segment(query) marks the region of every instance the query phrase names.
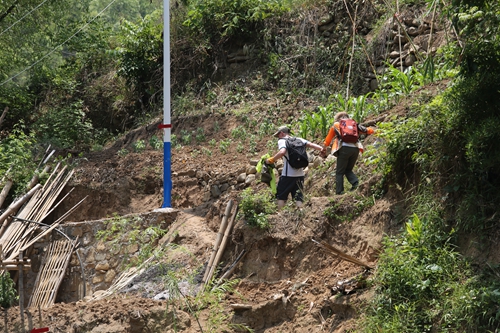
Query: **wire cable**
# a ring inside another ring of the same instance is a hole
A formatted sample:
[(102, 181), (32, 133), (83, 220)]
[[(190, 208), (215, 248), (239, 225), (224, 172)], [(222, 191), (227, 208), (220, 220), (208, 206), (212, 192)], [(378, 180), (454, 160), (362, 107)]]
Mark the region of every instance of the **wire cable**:
[(11, 25), (0, 33), (0, 36), (9, 30), (18, 23), (22, 20), (27, 16), (29, 15), (40, 7), (49, 0), (44, 0), (43, 2), (38, 5), (30, 11), (26, 13), (26, 14), (16, 21)]
[(29, 70), (35, 66), (53, 53), (59, 48), (65, 44), (73, 38), (84, 29), (87, 27), (105, 11), (115, 2), (118, 0), (113, 0), (95, 16), (79, 29), (76, 32), (63, 42), (55, 47), (50, 51), (43, 56), (32, 64), (24, 69), (18, 73), (12, 76), (4, 81), (0, 83), (0, 87), (9, 82), (20, 75)]

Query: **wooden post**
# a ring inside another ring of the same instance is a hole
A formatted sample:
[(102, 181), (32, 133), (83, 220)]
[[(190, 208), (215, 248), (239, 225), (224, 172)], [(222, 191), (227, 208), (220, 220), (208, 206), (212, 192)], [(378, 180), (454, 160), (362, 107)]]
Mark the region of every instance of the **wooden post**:
[(210, 269), (209, 276), (208, 274), (207, 281), (209, 281), (210, 280), (215, 272), (215, 270), (222, 256), (226, 246), (230, 232), (231, 232), (234, 221), (237, 214), (238, 209), (237, 205), (230, 221), (225, 230), (223, 239), (220, 245), (213, 263)]
[(210, 279), (209, 275), (212, 270), (212, 267), (214, 259), (217, 253), (218, 249), (223, 237), (224, 232), (227, 226), (227, 221), (233, 205), (233, 201), (231, 200), (230, 200), (227, 205), (219, 230), (216, 241), (213, 248), (212, 253), (203, 278), (202, 283), (207, 284)]
[(18, 264), (19, 270), (19, 282), (18, 280), (19, 286), (19, 303), (21, 319), (21, 332), (25, 333), (24, 316), (24, 288), (23, 283), (24, 285), (23, 276), (23, 253), (21, 250), (19, 253), (19, 266)]

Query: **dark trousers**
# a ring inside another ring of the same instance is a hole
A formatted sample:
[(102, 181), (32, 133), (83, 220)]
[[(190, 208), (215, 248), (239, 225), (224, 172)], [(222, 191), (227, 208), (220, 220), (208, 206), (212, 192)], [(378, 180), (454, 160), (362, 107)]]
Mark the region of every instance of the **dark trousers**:
[(350, 184), (354, 187), (353, 188), (357, 187), (359, 183), (357, 176), (352, 171), (356, 163), (357, 159), (359, 155), (359, 149), (356, 147), (349, 147), (343, 146), (338, 152), (337, 158), (336, 175), (336, 194), (342, 194), (344, 191), (344, 181), (343, 177), (345, 175)]
[(277, 188), (277, 192), (276, 196), (278, 200), (282, 200), (286, 201), (290, 193), (293, 199), (297, 201), (303, 202), (304, 176), (298, 177), (293, 177), (281, 176), (278, 183)]

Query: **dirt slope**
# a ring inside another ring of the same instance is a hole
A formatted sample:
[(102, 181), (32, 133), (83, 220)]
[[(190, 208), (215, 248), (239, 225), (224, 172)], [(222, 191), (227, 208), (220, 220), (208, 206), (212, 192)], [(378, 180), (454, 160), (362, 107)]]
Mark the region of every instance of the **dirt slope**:
[[(315, 163), (308, 172), (306, 184), (307, 201), (301, 212), (291, 207), (269, 217), (272, 225), (267, 231), (250, 227), (240, 218), (236, 220), (221, 266), (222, 273), (244, 249), (245, 255), (231, 277), (241, 279), (234, 292), (225, 295), (219, 304), (221, 323), (214, 323), (214, 308), (204, 308), (198, 312), (198, 321), (186, 305), (173, 310), (166, 300), (153, 300), (151, 295), (131, 290), (111, 298), (92, 302), (81, 301), (69, 304), (58, 304), (42, 312), (43, 323), (54, 332), (205, 332), (239, 331), (235, 325), (245, 325), (257, 332), (345, 332), (354, 330), (372, 293), (366, 284), (374, 270), (339, 258), (318, 245), (322, 240), (375, 269), (383, 235), (392, 233), (401, 227), (400, 213), (404, 208), (396, 190), (386, 191), (382, 198), (374, 195), (373, 190), (380, 179), (373, 166), (360, 159), (355, 170), (362, 183), (358, 191), (339, 196), (333, 194), (335, 159), (329, 158)], [(172, 208), (179, 210), (178, 218), (170, 228), (169, 234), (175, 235), (175, 244), (184, 247), (189, 254), (170, 258), (185, 267), (202, 268), (201, 275), (210, 256), (227, 202), (231, 199), (237, 202), (243, 189), (251, 185), (256, 191), (267, 186), (257, 180), (247, 185), (236, 180), (241, 173), (249, 173), (259, 156), (275, 150), (276, 139), (271, 136), (272, 131), (258, 139), (256, 152), (241, 151), (231, 132), (241, 124), (241, 116), (227, 114), (208, 114), (201, 117), (174, 119), (174, 134), (203, 127), (206, 140), (172, 149)], [(120, 215), (147, 212), (161, 207), (163, 199), (163, 151), (150, 148), (134, 153), (134, 144), (141, 140), (148, 142), (154, 136), (162, 137), (156, 122), (131, 132), (103, 150), (75, 160), (75, 176), (70, 186), (75, 189), (59, 209), (62, 213), (87, 194), (89, 199), (70, 217), (73, 222), (105, 218), (115, 213)], [(411, 100), (407, 100), (383, 115), (371, 118), (367, 122), (383, 121), (387, 115), (403, 117)], [(8, 312), (10, 330), (19, 324), (19, 307), (12, 307)], [(435, 85), (417, 92), (432, 95), (441, 90), (443, 86)], [(231, 143), (225, 152), (214, 145), (212, 139), (217, 143), (229, 139)], [(260, 120), (258, 112), (249, 112), (246, 116)], [(284, 115), (295, 114), (294, 106), (289, 106)], [(373, 145), (375, 138), (365, 138), (365, 146)], [(218, 185), (221, 190), (214, 197), (213, 185)], [(144, 281), (154, 281), (154, 276), (144, 276)], [(160, 292), (163, 286), (158, 283), (155, 292)], [(35, 328), (38, 314), (33, 314)], [(232, 323), (232, 329), (222, 329)]]

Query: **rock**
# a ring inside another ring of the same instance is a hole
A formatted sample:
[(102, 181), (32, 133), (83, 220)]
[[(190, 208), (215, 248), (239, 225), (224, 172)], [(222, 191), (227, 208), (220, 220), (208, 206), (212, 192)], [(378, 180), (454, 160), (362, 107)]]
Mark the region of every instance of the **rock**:
[(404, 65), (408, 67), (413, 65), (416, 59), (415, 55), (411, 54), (410, 54), (405, 58), (404, 63)]
[(376, 78), (376, 75), (372, 72), (368, 72), (365, 74), (365, 78), (372, 79)]
[(139, 246), (136, 242), (135, 244), (130, 244), (127, 248), (127, 253), (130, 254), (135, 253), (139, 250)]
[(315, 168), (319, 167), (323, 162), (323, 159), (321, 157), (317, 156), (315, 156), (312, 163), (312, 167)]
[(336, 22), (331, 22), (331, 23), (321, 26), (317, 29), (321, 32), (331, 32), (333, 31), (336, 24), (334, 23)]
[(398, 58), (400, 55), (401, 54), (397, 51), (392, 51), (389, 55), (390, 58), (393, 59)]
[(221, 193), (221, 192), (218, 186), (217, 185), (213, 185), (211, 188), (210, 192), (211, 192), (212, 197), (216, 198), (220, 197)]
[(256, 175), (254, 174), (251, 174), (247, 175), (247, 176), (245, 180), (245, 184), (248, 185), (252, 184), (255, 180), (256, 179)]
[(394, 37), (394, 41), (395, 45), (398, 45), (401, 41), (401, 44), (404, 44), (408, 42), (409, 41), (407, 36), (405, 35), (399, 34)]
[(418, 35), (418, 31), (417, 28), (412, 26), (413, 27), (408, 28), (407, 32), (408, 34), (409, 35), (413, 37)]
[(334, 20), (334, 16), (330, 14), (327, 15), (323, 17), (319, 20), (318, 25), (320, 27), (328, 24)]
[(256, 174), (257, 172), (256, 167), (254, 166), (249, 166), (248, 168), (247, 166), (246, 173), (249, 174)]
[(196, 177), (198, 179), (203, 179), (204, 181), (208, 181), (210, 178), (209, 174), (205, 171), (203, 171), (199, 170), (198, 172), (197, 170)]
[(113, 281), (117, 274), (115, 270), (110, 270), (108, 271), (107, 271), (104, 277), (104, 282), (109, 283), (111, 283)]
[(101, 270), (108, 271), (110, 268), (110, 264), (109, 266), (108, 262), (101, 262), (103, 263), (98, 263), (95, 268), (97, 270)]
[(94, 276), (92, 280), (93, 285), (94, 284), (97, 284), (103, 282), (104, 280), (104, 276), (101, 274)]
[(244, 183), (246, 178), (246, 173), (242, 173), (238, 175), (237, 179), (237, 183)]
[(224, 192), (228, 189), (230, 185), (227, 183), (225, 183), (221, 185), (220, 188), (221, 191)]

